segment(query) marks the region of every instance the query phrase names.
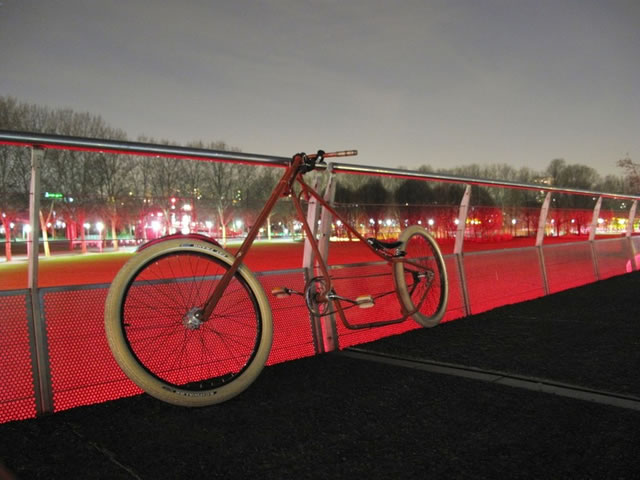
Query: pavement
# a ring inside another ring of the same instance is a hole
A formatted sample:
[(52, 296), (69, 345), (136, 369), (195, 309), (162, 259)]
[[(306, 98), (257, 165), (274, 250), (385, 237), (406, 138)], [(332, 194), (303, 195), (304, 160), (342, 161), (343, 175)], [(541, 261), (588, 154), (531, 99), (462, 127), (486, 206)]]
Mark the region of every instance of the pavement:
[(382, 478), (554, 478), (632, 479), (640, 476), (640, 323), (638, 318), (640, 271), (526, 302), (507, 306), (428, 329), (420, 329), (342, 351), (267, 367), (257, 381), (244, 393), (225, 404), (199, 409), (176, 408), (144, 395), (60, 412), (46, 417), (0, 424), (0, 479), (55, 479), (294, 478), (299, 479)]

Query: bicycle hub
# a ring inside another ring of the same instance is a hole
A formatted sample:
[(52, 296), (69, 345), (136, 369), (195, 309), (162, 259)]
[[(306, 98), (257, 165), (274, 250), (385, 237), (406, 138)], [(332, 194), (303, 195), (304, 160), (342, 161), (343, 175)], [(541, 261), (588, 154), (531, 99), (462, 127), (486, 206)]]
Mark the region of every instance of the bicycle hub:
[(203, 310), (198, 307), (193, 307), (187, 312), (183, 318), (182, 322), (185, 327), (190, 330), (195, 330), (199, 329), (203, 322), (202, 318), (203, 316)]

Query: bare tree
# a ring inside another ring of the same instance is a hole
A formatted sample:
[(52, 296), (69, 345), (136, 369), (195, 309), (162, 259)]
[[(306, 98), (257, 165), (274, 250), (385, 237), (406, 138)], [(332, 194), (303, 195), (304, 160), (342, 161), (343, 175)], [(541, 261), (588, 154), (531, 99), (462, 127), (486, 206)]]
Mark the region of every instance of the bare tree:
[[(257, 217), (261, 211), (282, 174), (281, 169), (268, 167), (260, 167), (257, 169), (253, 169), (253, 175), (250, 181), (246, 182), (244, 188), (240, 190), (242, 193), (240, 205), (243, 213), (243, 217), (248, 226), (255, 224)], [(294, 217), (292, 203), (286, 199), (280, 199), (271, 212), (266, 220), (267, 238), (271, 239), (272, 232), (271, 229), (273, 218), (280, 218), (288, 224), (292, 223)], [(293, 232), (293, 224), (289, 227)]]
[[(28, 202), (30, 171), (30, 159), (28, 151), (22, 148), (6, 146), (0, 149), (0, 224), (3, 228), (5, 240), (5, 255), (8, 262), (12, 259), (12, 227), (16, 222), (20, 213), (26, 210)], [(11, 97), (0, 97), (0, 128), (10, 130), (19, 130), (23, 128), (23, 122), (27, 108), (27, 104), (21, 104)]]
[[(118, 250), (118, 244), (117, 229), (122, 220), (121, 209), (120, 207), (124, 207), (124, 202), (130, 189), (132, 182), (132, 166), (133, 162), (132, 158), (128, 156), (109, 154), (99, 154), (93, 161), (98, 179), (98, 190), (101, 198), (105, 206), (105, 213), (110, 223), (113, 249)], [(126, 138), (124, 132), (120, 131), (116, 131), (109, 135), (113, 138), (119, 137), (121, 140)]]
[[(89, 214), (97, 209), (100, 189), (100, 184), (96, 160), (96, 155), (89, 152), (62, 150), (47, 150), (43, 164), (43, 187), (63, 194), (64, 199), (60, 204), (60, 208), (64, 215), (67, 227), (67, 235), (72, 249), (79, 232), (81, 241), (81, 248), (83, 252), (87, 252), (85, 225)], [(77, 113), (70, 110), (57, 110), (51, 116), (52, 122), (55, 126), (55, 133), (66, 135), (74, 135), (97, 138), (106, 138), (109, 132), (103, 118), (84, 113)], [(104, 154), (97, 154), (99, 159)]]
[(364, 210), (369, 218), (369, 222), (375, 237), (378, 236), (382, 223), (382, 216), (385, 211), (387, 203), (391, 196), (390, 192), (384, 187), (383, 182), (376, 177), (371, 179), (356, 190), (355, 195), (358, 203), (362, 205)]
[(618, 167), (622, 168), (625, 172), (628, 183), (631, 190), (636, 193), (640, 192), (640, 164), (633, 162), (628, 153), (623, 159), (618, 160), (617, 165)]
[[(227, 238), (227, 226), (231, 220), (233, 211), (234, 200), (238, 201), (236, 195), (238, 189), (237, 187), (241, 182), (238, 166), (230, 163), (220, 162), (211, 162), (206, 164), (206, 176), (204, 181), (206, 196), (211, 198), (213, 203), (221, 231), (222, 239), (222, 244), (225, 245)], [(216, 149), (222, 149), (220, 144), (215, 144)]]
[(3, 227), (5, 240), (5, 255), (8, 262), (12, 259), (12, 254), (11, 245), (12, 237), (11, 226), (15, 224), (16, 214), (19, 209), (19, 204), (16, 198), (18, 194), (15, 188), (15, 163), (17, 158), (19, 158), (19, 149), (14, 147), (0, 149), (0, 223)]

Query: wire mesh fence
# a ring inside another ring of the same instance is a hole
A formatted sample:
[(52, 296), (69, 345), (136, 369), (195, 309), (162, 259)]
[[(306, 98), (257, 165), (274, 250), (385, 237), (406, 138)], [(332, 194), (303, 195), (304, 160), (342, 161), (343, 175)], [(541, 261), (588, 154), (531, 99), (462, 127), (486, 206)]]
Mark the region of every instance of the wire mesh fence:
[[(408, 201), (365, 204), (338, 199), (336, 208), (362, 235), (391, 240), (409, 225), (420, 225), (432, 233), (443, 248), (450, 289), (448, 306), (443, 322), (640, 269), (640, 237), (632, 235), (639, 227), (635, 212), (639, 196), (582, 191), (549, 186), (456, 177), (401, 170), (334, 164), (332, 172), (377, 176), (398, 184), (402, 181), (437, 182), (452, 188), (439, 189), (427, 205), (415, 205)], [(57, 411), (141, 393), (120, 370), (110, 352), (104, 332), (104, 304), (109, 284), (103, 283), (38, 288), (37, 278), (30, 289), (0, 291), (0, 352), (0, 422), (33, 417), (44, 411)], [(30, 253), (31, 266), (39, 260), (27, 247), (40, 242), (30, 234), (40, 226), (55, 241), (40, 250), (55, 249), (56, 239), (64, 249), (86, 251), (138, 243), (173, 231), (190, 231), (224, 239), (243, 235), (255, 220), (255, 209), (248, 208), (235, 220), (219, 203), (217, 212), (199, 205), (205, 198), (198, 187), (185, 190), (188, 194), (156, 197), (138, 196), (133, 191), (99, 208), (89, 208), (90, 201), (69, 193), (40, 191), (39, 183), (27, 213), (25, 200), (3, 207), (0, 240), (5, 240), (5, 257)], [(310, 314), (303, 297), (295, 295), (285, 299), (270, 298), (274, 324), (274, 342), (267, 364), (274, 364), (327, 351), (326, 336), (337, 335), (330, 348), (344, 348), (420, 327), (412, 321), (371, 329), (352, 330), (338, 322), (320, 325)], [(83, 150), (93, 153), (202, 160), (264, 166), (286, 166), (289, 159), (200, 149), (7, 132), (0, 132), (0, 143), (32, 147), (32, 151)], [(402, 315), (389, 265), (360, 257), (349, 260), (340, 259), (330, 268), (336, 289), (349, 298), (368, 293), (376, 298), (379, 321)], [(258, 271), (257, 275), (266, 292), (282, 285), (302, 292), (309, 277), (306, 268)], [(283, 208), (273, 214), (260, 236), (301, 238), (300, 224), (294, 221), (286, 199)], [(334, 221), (325, 232), (336, 241), (333, 250), (346, 240), (343, 225)], [(369, 320), (368, 310), (353, 308), (348, 310), (349, 321), (356, 325)], [(247, 193), (237, 189), (223, 197), (236, 206), (248, 201)], [(487, 206), (481, 203), (489, 197), (483, 188), (502, 191)], [(482, 251), (476, 244), (495, 243), (490, 250)], [(508, 200), (505, 192), (527, 193)], [(611, 238), (595, 239), (595, 233), (606, 234)], [(571, 201), (572, 195), (581, 198), (580, 202)], [(41, 404), (50, 398), (50, 408)], [(472, 186), (476, 193), (467, 198)]]
[[(443, 321), (450, 321), (470, 313), (478, 313), (503, 305), (531, 299), (545, 295), (545, 288), (551, 293), (628, 272), (640, 266), (633, 254), (639, 248), (640, 236), (574, 243), (468, 253), (463, 256), (445, 255), (450, 291), (448, 307)], [(121, 371), (112, 357), (104, 333), (104, 304), (109, 284), (98, 284), (45, 288), (39, 290), (46, 333), (46, 352), (49, 376), (43, 388), (50, 389), (54, 412), (142, 393)], [(0, 327), (0, 422), (36, 417), (34, 362), (33, 332), (29, 330), (30, 314), (28, 290), (0, 291), (0, 310), (4, 311)], [(303, 298), (295, 295), (284, 299), (270, 298), (274, 322), (273, 346), (267, 364), (274, 364), (317, 354), (320, 350), (316, 331)], [(382, 261), (332, 266), (331, 271), (336, 290), (348, 297), (366, 292), (377, 297), (377, 316), (391, 319), (400, 315), (400, 305), (393, 291), (393, 279), (388, 265)], [(372, 329), (350, 330), (338, 321), (336, 325), (337, 347), (341, 349), (421, 327), (413, 321)], [(282, 284), (299, 291), (305, 290), (305, 269), (289, 269), (256, 273), (266, 292)], [(350, 324), (368, 321), (368, 310), (355, 308), (347, 311)]]

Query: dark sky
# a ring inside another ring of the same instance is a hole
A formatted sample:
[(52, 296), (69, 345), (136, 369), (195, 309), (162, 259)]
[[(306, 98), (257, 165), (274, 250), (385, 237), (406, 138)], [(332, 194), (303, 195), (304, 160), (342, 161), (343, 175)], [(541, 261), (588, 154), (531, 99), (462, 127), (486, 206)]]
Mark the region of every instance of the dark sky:
[(300, 150), (357, 148), (361, 155), (352, 161), (370, 165), (450, 167), (469, 164), (505, 163), (543, 170), (554, 157), (592, 166), (602, 174), (623, 173), (614, 163), (627, 154), (640, 161), (640, 0), (314, 0), (219, 1), (215, 0), (0, 0), (0, 93), (28, 102), (101, 114), (112, 126), (124, 129), (132, 140), (142, 134), (182, 142), (199, 139), (224, 141), (247, 152), (288, 156)]

